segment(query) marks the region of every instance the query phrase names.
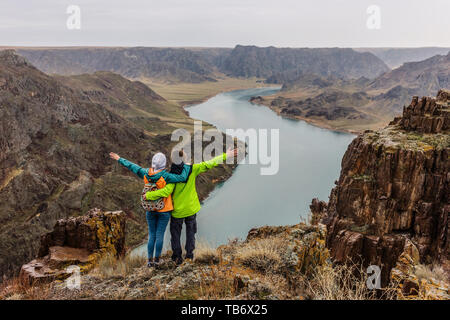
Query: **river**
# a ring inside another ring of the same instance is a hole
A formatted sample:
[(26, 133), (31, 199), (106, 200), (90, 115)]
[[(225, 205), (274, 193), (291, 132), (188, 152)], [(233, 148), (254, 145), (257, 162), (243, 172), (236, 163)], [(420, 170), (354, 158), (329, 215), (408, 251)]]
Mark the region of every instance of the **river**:
[[(281, 117), (267, 107), (252, 104), (248, 101), (250, 97), (270, 95), (276, 92), (279, 88), (257, 88), (221, 93), (203, 103), (186, 108), (192, 118), (209, 122), (221, 130), (241, 128), (245, 130), (249, 128), (279, 129), (280, 146), (279, 151), (279, 172), (274, 175), (260, 175), (260, 165), (243, 164), (238, 166), (231, 178), (217, 187), (204, 202), (198, 216), (198, 240), (205, 241), (214, 246), (226, 243), (230, 239), (237, 238), (244, 239), (251, 228), (267, 225), (275, 226), (296, 224), (302, 219), (306, 219), (309, 212), (309, 205), (314, 197), (327, 201), (330, 191), (339, 175), (341, 159), (348, 145), (355, 136), (350, 134), (332, 131), (314, 126), (302, 121), (293, 120)], [(169, 228), (167, 228), (165, 247), (169, 246)], [(138, 249), (141, 254), (145, 252), (145, 244)]]

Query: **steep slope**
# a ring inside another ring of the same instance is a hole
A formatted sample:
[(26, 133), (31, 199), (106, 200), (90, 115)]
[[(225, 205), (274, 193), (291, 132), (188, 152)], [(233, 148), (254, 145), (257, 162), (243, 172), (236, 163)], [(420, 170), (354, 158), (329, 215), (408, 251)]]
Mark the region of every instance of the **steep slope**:
[[(127, 209), (135, 213), (135, 221), (128, 224), (128, 245), (138, 244), (145, 236), (146, 228), (137, 197), (142, 187), (142, 182), (135, 178), (108, 158), (108, 152), (114, 151), (139, 163), (149, 164), (153, 153), (160, 151), (167, 153), (172, 145), (168, 132), (171, 127), (162, 121), (154, 120), (166, 128), (163, 132), (156, 128), (149, 133), (147, 112), (164, 114), (164, 107), (171, 108), (162, 98), (138, 82), (132, 82), (120, 76), (109, 74), (84, 75), (73, 79), (54, 78), (43, 73), (12, 51), (0, 51), (0, 276), (17, 272), (19, 266), (37, 255), (39, 236), (52, 228), (57, 219), (84, 213), (93, 206), (108, 210)], [(204, 198), (214, 185), (213, 179), (229, 177), (232, 168), (226, 167), (208, 173), (199, 189), (200, 195)], [(142, 123), (137, 121), (131, 111), (141, 112)], [(127, 114), (130, 109), (131, 121), (121, 114)]]
[(373, 81), (367, 86), (367, 90), (388, 90), (400, 85), (406, 88), (410, 88), (415, 90), (416, 94), (420, 96), (425, 95), (430, 95), (442, 88), (446, 88), (450, 87), (450, 52), (446, 55), (437, 55), (423, 61), (406, 63), (400, 67), (384, 74)]
[(356, 138), (350, 145), (342, 160), (341, 174), (336, 186), (331, 192), (328, 204), (322, 209), (326, 214), (325, 222), (327, 226), (327, 245), (330, 249), (332, 258), (338, 262), (362, 262), (365, 266), (376, 265), (380, 267), (382, 272), (382, 281), (384, 285), (389, 281), (391, 269), (395, 266), (400, 255), (406, 250), (405, 243), (412, 242), (412, 246), (417, 247), (422, 263), (438, 262), (447, 265), (450, 251), (448, 246), (450, 202), (449, 157), (450, 147), (450, 92), (441, 90), (435, 99), (425, 97), (421, 99), (414, 97), (410, 105), (404, 109), (403, 116), (397, 118), (386, 128), (376, 132), (368, 131)]
[(86, 74), (70, 76), (55, 76), (54, 78), (69, 87), (78, 89), (92, 102), (101, 105), (111, 111), (131, 121), (135, 124), (151, 134), (171, 133), (175, 128), (172, 124), (180, 121), (189, 122), (191, 121), (184, 111), (177, 105), (168, 102), (163, 98), (147, 86), (141, 82), (128, 80), (120, 75), (110, 72), (99, 71), (92, 74)]
[(222, 71), (233, 76), (244, 77), (261, 77), (265, 78), (274, 77), (283, 77), (279, 74), (296, 72), (296, 70), (306, 73), (312, 73), (323, 76), (327, 76), (332, 75), (340, 77), (353, 78), (358, 78), (362, 76), (373, 78), (389, 70), (389, 68), (378, 58), (372, 54), (368, 53), (359, 53), (351, 49), (333, 48), (320, 48), (315, 49), (303, 48), (282, 48), (268, 47), (264, 48), (253, 46), (244, 46), (238, 45), (231, 53), (229, 57), (225, 60)]
[(446, 55), (450, 50), (450, 48), (434, 47), (420, 47), (418, 48), (354, 48), (355, 51), (362, 52), (369, 52), (375, 55), (385, 62), (390, 68), (397, 68), (407, 62), (420, 61), (427, 59), (436, 55)]
[(142, 77), (157, 78), (161, 80), (191, 82), (214, 81), (212, 74), (215, 68), (200, 55), (193, 51), (181, 48), (164, 48), (134, 47), (132, 48), (53, 48), (17, 49), (18, 53), (28, 59), (31, 63), (44, 72), (51, 74), (73, 75), (98, 71), (109, 71), (117, 73), (129, 78), (138, 78)]

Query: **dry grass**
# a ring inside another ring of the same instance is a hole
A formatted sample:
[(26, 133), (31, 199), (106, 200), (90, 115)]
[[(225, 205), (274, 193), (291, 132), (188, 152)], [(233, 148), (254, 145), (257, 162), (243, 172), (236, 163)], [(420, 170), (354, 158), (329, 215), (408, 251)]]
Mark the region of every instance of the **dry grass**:
[(224, 77), (215, 82), (211, 82), (207, 81), (199, 83), (173, 83), (171, 84), (152, 81), (152, 79), (145, 78), (139, 79), (166, 99), (177, 104), (182, 104), (188, 101), (191, 102), (198, 102), (224, 91), (252, 88), (266, 86), (264, 83), (258, 82), (256, 78), (243, 79)]
[(0, 285), (0, 300), (45, 300), (49, 295), (49, 284), (24, 284), (18, 277), (10, 279), (4, 281)]
[(129, 274), (136, 268), (144, 266), (148, 260), (144, 256), (134, 255), (129, 254), (122, 258), (117, 258), (113, 255), (109, 254), (105, 254), (100, 260), (97, 267), (93, 271), (93, 273), (99, 275), (103, 278), (123, 277)]
[(235, 256), (238, 262), (245, 266), (257, 271), (264, 272), (277, 270), (280, 266), (282, 262), (281, 254), (284, 252), (284, 241), (278, 238), (268, 238), (264, 239), (259, 239), (245, 244), (236, 250)]
[(362, 267), (351, 266), (347, 265), (338, 265), (334, 266), (326, 265), (318, 268), (311, 279), (307, 283), (307, 290), (309, 294), (313, 299), (322, 300), (367, 300), (390, 299), (395, 299), (396, 295), (395, 285), (391, 285), (381, 291), (369, 290), (366, 283), (367, 275)]
[(237, 294), (237, 289), (234, 283), (234, 273), (231, 269), (221, 268), (214, 266), (206, 272), (202, 272), (201, 279), (198, 292), (199, 298), (206, 299), (224, 299), (232, 297)]
[(414, 273), (417, 277), (419, 280), (424, 279), (428, 280), (432, 278), (439, 281), (447, 281), (448, 279), (447, 275), (445, 271), (442, 267), (443, 266), (435, 265), (425, 265), (419, 264), (421, 265), (416, 266), (414, 272)]
[(219, 262), (220, 260), (220, 256), (217, 249), (212, 247), (210, 244), (204, 241), (202, 241), (197, 243), (196, 248), (194, 252), (194, 257), (195, 262), (207, 264), (214, 264)]

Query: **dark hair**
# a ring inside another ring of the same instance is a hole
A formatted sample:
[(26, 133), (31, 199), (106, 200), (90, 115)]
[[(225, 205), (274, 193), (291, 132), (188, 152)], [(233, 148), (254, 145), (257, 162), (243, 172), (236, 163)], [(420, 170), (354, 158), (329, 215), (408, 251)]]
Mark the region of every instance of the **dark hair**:
[[(183, 170), (184, 166), (184, 164), (183, 159), (179, 164), (172, 162), (171, 166), (170, 173), (177, 174), (181, 174)], [(182, 149), (178, 151), (178, 155), (182, 160), (184, 156), (184, 153)], [(176, 152), (172, 153), (174, 155), (175, 153)]]

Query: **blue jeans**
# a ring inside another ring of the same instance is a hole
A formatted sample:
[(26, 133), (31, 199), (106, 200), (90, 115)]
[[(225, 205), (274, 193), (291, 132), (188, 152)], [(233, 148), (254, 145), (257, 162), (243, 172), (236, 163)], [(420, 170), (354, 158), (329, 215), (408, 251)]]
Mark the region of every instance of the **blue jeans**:
[(149, 259), (153, 258), (153, 254), (155, 250), (155, 257), (160, 257), (163, 247), (164, 237), (165, 231), (171, 215), (171, 211), (167, 212), (146, 212), (146, 219), (147, 219), (149, 235), (148, 240), (148, 257)]

